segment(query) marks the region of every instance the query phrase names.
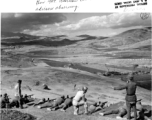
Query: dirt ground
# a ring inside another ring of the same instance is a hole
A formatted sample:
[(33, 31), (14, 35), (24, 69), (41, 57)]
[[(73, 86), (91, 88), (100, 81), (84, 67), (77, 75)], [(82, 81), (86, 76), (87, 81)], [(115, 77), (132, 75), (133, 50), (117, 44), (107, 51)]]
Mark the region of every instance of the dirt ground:
[[(25, 94), (34, 94), (33, 98), (48, 98), (52, 99), (56, 98), (61, 95), (68, 95), (73, 96), (77, 93), (74, 89), (74, 85), (76, 84), (77, 88), (81, 88), (83, 86), (87, 86), (89, 89), (86, 95), (87, 98), (90, 103), (96, 101), (103, 101), (101, 102), (107, 101), (112, 104), (117, 103), (121, 101), (124, 101), (125, 94), (125, 90), (119, 91), (115, 91), (113, 90), (113, 86), (117, 86), (125, 83), (121, 81), (121, 80), (103, 77), (95, 75), (92, 74), (87, 72), (65, 68), (61, 68), (51, 67), (45, 64), (46, 63), (42, 63), (37, 66), (28, 68), (17, 68), (3, 67), (1, 76), (2, 74), (1, 92), (4, 93), (8, 93), (11, 98), (15, 97), (14, 96), (14, 91), (13, 87), (18, 79), (22, 79), (23, 80), (22, 87), (22, 93)], [(104, 120), (111, 120), (116, 116), (107, 117), (103, 117), (96, 113), (90, 116), (82, 115), (78, 116), (74, 116), (73, 113), (73, 109), (72, 107), (68, 109), (66, 113), (64, 113), (60, 111), (50, 112), (45, 109), (41, 110), (31, 107), (20, 111), (31, 114), (35, 116), (40, 120), (70, 120), (72, 117), (72, 120), (97, 120), (102, 118)], [(151, 103), (150, 91), (146, 90), (142, 88), (138, 88), (137, 93), (138, 99), (142, 99), (143, 104), (150, 105)], [(47, 84), (50, 89), (51, 90), (45, 90), (42, 88), (42, 84)], [(36, 84), (36, 82), (39, 82), (39, 85)], [(29, 88), (30, 86), (31, 90)]]

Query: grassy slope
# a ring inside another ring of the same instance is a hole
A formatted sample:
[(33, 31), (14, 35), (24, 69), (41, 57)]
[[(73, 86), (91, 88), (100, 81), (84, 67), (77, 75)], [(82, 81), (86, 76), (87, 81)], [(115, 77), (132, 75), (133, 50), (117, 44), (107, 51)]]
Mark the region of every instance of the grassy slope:
[(119, 49), (128, 49), (141, 48), (142, 47), (151, 46), (151, 42), (152, 40), (151, 39), (147, 39), (149, 40), (146, 40), (129, 45), (121, 46), (120, 45)]
[(94, 45), (98, 45), (100, 44), (102, 46), (106, 46), (115, 47), (119, 46), (132, 44), (146, 40), (151, 39), (151, 29), (146, 28), (143, 28), (139, 29), (135, 29), (129, 30), (118, 35), (108, 38), (103, 41), (98, 41), (94, 43)]

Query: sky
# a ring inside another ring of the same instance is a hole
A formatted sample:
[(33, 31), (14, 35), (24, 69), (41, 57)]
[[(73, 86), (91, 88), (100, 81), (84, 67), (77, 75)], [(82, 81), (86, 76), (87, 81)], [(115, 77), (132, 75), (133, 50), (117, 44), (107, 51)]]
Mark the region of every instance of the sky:
[(97, 36), (112, 36), (118, 34), (127, 30), (132, 29), (139, 28), (147, 26), (150, 27), (151, 25), (151, 15), (146, 19), (145, 20), (141, 19), (140, 15), (142, 14), (138, 13), (1, 13), (1, 31), (10, 32), (19, 32), (32, 35), (43, 36), (51, 36), (60, 35), (75, 36), (85, 34)]

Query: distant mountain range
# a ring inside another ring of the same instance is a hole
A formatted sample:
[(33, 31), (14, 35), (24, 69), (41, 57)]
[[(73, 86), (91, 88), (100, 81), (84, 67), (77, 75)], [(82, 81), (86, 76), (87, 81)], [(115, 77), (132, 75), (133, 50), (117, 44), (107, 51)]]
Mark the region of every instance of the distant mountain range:
[(3, 32), (2, 30), (1, 35), (1, 37), (12, 37), (16, 36), (21, 37), (35, 37), (37, 36), (28, 35), (30, 34), (19, 33), (7, 32)]
[(2, 39), (1, 44), (6, 46), (10, 46), (25, 45), (34, 45), (51, 46), (55, 46), (55, 47), (59, 46), (63, 46), (73, 44), (77, 42), (82, 41), (95, 39), (98, 37), (94, 36), (86, 35), (78, 36), (80, 37), (79, 39), (69, 38), (67, 37), (69, 36), (64, 35), (60, 35), (49, 37), (45, 36), (47, 37), (38, 36), (34, 36), (21, 33), (16, 33), (6, 32), (2, 32)]
[(99, 36), (93, 36), (85, 34), (83, 35), (76, 36), (84, 39), (81, 40), (86, 40), (97, 39), (99, 40), (104, 39), (109, 37)]
[(85, 38), (90, 37), (97, 37), (95, 36), (88, 35), (86, 34), (82, 34), (84, 35), (79, 35), (76, 37), (81, 37)]
[[(53, 46), (60, 46), (73, 44), (80, 41), (85, 43), (86, 45), (87, 43), (84, 42), (89, 40), (89, 44), (100, 47), (111, 47), (128, 48), (130, 45), (132, 49), (133, 48), (138, 48), (138, 46), (145, 49), (143, 46), (146, 46), (150, 44), (151, 40), (151, 35), (152, 31), (151, 27), (143, 27), (145, 28), (134, 29), (128, 30), (124, 32), (114, 36), (107, 38), (108, 37), (98, 36), (93, 36), (85, 34), (77, 36), (75, 36), (81, 39), (73, 40), (69, 38), (65, 35), (61, 35), (49, 37), (35, 36), (30, 35), (21, 33), (1, 32), (1, 34), (2, 38), (8, 37), (7, 39), (2, 39), (2, 43), (0, 44), (5, 45), (34, 45)], [(14, 36), (20, 37), (18, 38), (10, 38), (9, 37), (15, 37)], [(148, 47), (149, 49), (149, 46)]]

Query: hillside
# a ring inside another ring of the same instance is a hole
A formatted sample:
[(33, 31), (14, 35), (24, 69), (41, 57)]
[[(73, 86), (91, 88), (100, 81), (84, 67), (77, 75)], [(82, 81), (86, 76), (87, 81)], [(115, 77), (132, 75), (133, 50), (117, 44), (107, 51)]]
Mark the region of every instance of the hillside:
[(135, 49), (146, 50), (151, 51), (151, 44), (152, 40), (150, 39), (142, 41), (136, 43), (122, 46), (118, 47), (120, 49)]
[(109, 47), (116, 47), (125, 45), (129, 45), (139, 42), (144, 41), (150, 39), (151, 39), (151, 27), (144, 27), (146, 28), (135, 29), (129, 30), (115, 36), (108, 38), (103, 41), (98, 41), (93, 44), (94, 45)]

